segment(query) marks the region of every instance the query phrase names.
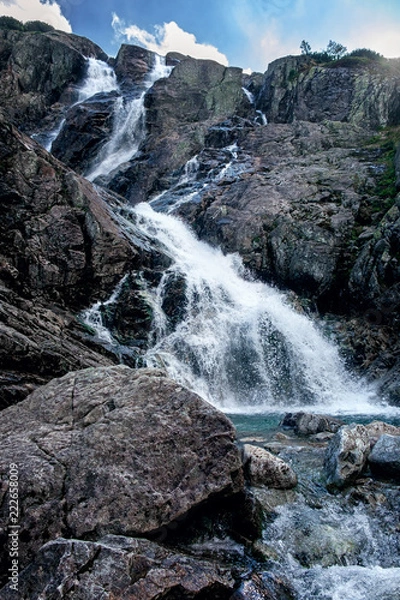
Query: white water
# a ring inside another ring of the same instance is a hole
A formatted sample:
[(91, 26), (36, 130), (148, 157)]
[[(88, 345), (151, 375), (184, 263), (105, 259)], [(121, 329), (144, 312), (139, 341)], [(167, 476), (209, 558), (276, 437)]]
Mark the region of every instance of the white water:
[(286, 504), (276, 509), (277, 517), (264, 531), (264, 543), (271, 549), (276, 570), (285, 578), (290, 580), (296, 591), (298, 600), (400, 600), (400, 573), (399, 536), (392, 513), (383, 505), (381, 509), (366, 507), (361, 504), (354, 506), (340, 506), (334, 497), (324, 497), (320, 508), (312, 508), (300, 500), (291, 504)]
[(156, 54), (154, 67), (144, 81), (144, 88), (138, 97), (128, 99), (122, 96), (118, 98), (114, 106), (113, 129), (110, 139), (104, 146), (97, 157), (95, 166), (86, 174), (86, 178), (92, 181), (101, 176), (107, 175), (124, 163), (130, 160), (137, 152), (145, 134), (145, 118), (144, 98), (146, 93), (158, 79), (168, 76), (173, 68), (165, 66), (165, 60)]
[(95, 333), (97, 341), (107, 346), (114, 346), (115, 343), (109, 330), (103, 324), (101, 313), (101, 307), (113, 305), (117, 300), (124, 284), (127, 278), (126, 274), (119, 283), (109, 298), (105, 302), (99, 301), (82, 313), (82, 319), (86, 325), (92, 329)]
[(81, 103), (99, 93), (107, 93), (119, 89), (119, 88), (114, 70), (106, 62), (93, 58), (89, 58), (87, 64), (87, 73), (83, 84), (78, 91), (78, 99), (77, 103)]
[[(139, 236), (146, 246), (167, 255), (173, 261), (156, 288), (149, 286), (143, 292), (152, 308), (154, 321), (149, 348), (144, 358), (148, 366), (165, 368), (171, 377), (192, 389), (225, 412), (250, 414), (282, 412), (289, 408), (336, 414), (366, 414), (375, 415), (394, 410), (377, 401), (373, 389), (350, 375), (346, 370), (335, 345), (325, 339), (314, 323), (306, 316), (294, 310), (282, 293), (264, 283), (253, 281), (245, 271), (238, 255), (224, 255), (220, 250), (198, 240), (186, 225), (170, 213), (199, 192), (190, 190), (195, 182), (202, 190), (210, 184), (196, 182), (199, 165), (198, 158), (194, 156), (187, 164), (177, 184), (148, 203), (124, 208), (124, 216), (118, 216), (120, 225), (136, 244)], [(172, 320), (163, 311), (173, 281), (185, 281), (185, 299), (176, 310), (179, 315)], [(225, 149), (228, 162), (213, 174), (214, 181), (219, 181), (233, 166), (240, 150), (235, 144)], [(87, 322), (98, 330), (98, 336), (113, 344), (102, 327), (99, 307), (91, 307), (95, 315), (86, 314)], [(155, 212), (151, 204), (161, 207), (167, 214)]]
[[(81, 103), (99, 93), (107, 93), (118, 89), (118, 85), (114, 71), (108, 64), (103, 61), (93, 58), (87, 58), (87, 69), (84, 81), (80, 88), (77, 89), (78, 99), (68, 108), (71, 108)], [(51, 151), (53, 143), (59, 135), (65, 123), (66, 120), (63, 116), (58, 125), (52, 131), (45, 133), (33, 134), (32, 138), (37, 139), (49, 153)]]
[(242, 89), (245, 95), (251, 104), (253, 104), (255, 103), (255, 99), (254, 96), (247, 88), (243, 87), (242, 88)]
[[(219, 250), (197, 240), (188, 227), (173, 216), (157, 213), (147, 204), (141, 204), (134, 208), (140, 229), (150, 239), (157, 240), (157, 244), (173, 261), (156, 290), (149, 290), (155, 318), (153, 344), (146, 354), (147, 365), (165, 367), (172, 378), (190, 387), (214, 404), (228, 412), (269, 412), (288, 407), (311, 405), (313, 409), (344, 413), (376, 412), (377, 407), (373, 401), (373, 392), (351, 377), (345, 370), (335, 346), (325, 340), (310, 319), (294, 310), (285, 299), (284, 295), (273, 288), (262, 283), (249, 280), (237, 255), (225, 255)], [(186, 285), (186, 303), (182, 320), (172, 328), (161, 307), (171, 279), (184, 277)]]

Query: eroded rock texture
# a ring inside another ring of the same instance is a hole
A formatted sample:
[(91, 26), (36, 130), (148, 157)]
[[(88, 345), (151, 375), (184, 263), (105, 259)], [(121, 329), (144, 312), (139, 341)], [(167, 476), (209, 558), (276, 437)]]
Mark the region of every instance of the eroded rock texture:
[[(131, 535), (159, 534), (163, 527), (184, 517), (190, 510), (216, 495), (230, 495), (242, 489), (243, 481), (241, 462), (233, 426), (224, 415), (192, 393), (169, 380), (162, 372), (149, 370), (132, 370), (122, 365), (73, 372), (40, 388), (17, 406), (10, 407), (2, 412), (1, 433), (1, 472), (6, 473), (11, 462), (19, 465), (19, 476), (21, 563), (24, 567), (44, 543), (61, 536), (85, 539), (97, 539), (106, 534)], [(7, 483), (5, 479), (2, 486), (3, 564), (7, 557)]]

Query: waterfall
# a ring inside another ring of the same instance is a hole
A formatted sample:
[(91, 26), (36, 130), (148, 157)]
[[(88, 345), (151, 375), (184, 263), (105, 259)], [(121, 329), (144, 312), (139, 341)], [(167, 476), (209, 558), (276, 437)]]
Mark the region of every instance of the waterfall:
[[(256, 112), (257, 115), (255, 119), (255, 122), (260, 125), (264, 126), (268, 124), (267, 118), (266, 116), (261, 110), (257, 109)], [(256, 100), (254, 94), (244, 87), (242, 87), (242, 91), (243, 91), (250, 104), (255, 105)]]
[[(222, 251), (198, 240), (189, 227), (171, 213), (182, 204), (189, 201), (230, 172), (235, 172), (239, 147), (234, 144), (223, 149), (226, 163), (199, 178), (199, 159), (196, 155), (186, 164), (177, 183), (147, 203), (124, 208), (124, 216), (117, 215), (121, 226), (129, 236), (135, 228), (134, 240), (144, 239), (146, 246), (169, 257), (171, 264), (165, 271), (157, 287), (147, 286), (144, 292), (154, 315), (153, 327), (144, 361), (149, 366), (166, 368), (170, 376), (223, 410), (230, 413), (281, 412), (287, 407), (330, 413), (371, 414), (378, 412), (373, 390), (351, 376), (346, 370), (336, 347), (324, 337), (315, 324), (307, 316), (296, 311), (281, 292), (262, 282), (252, 281), (237, 254), (224, 255)], [(164, 311), (166, 304), (175, 305), (173, 318)], [(101, 323), (100, 311), (88, 324)], [(175, 298), (172, 291), (176, 284), (181, 291)]]
[[(152, 344), (145, 357), (148, 366), (163, 366), (174, 379), (188, 386), (217, 406), (228, 412), (267, 412), (281, 410), (285, 407), (312, 405), (313, 410), (348, 412), (370, 412), (372, 392), (353, 379), (345, 370), (336, 347), (325, 339), (311, 320), (293, 309), (283, 295), (271, 286), (252, 280), (245, 271), (238, 255), (224, 255), (220, 250), (198, 240), (187, 226), (172, 215), (156, 213), (149, 204), (142, 203), (133, 209), (140, 229), (156, 248), (168, 255), (172, 262), (155, 290), (148, 289), (155, 317)], [(163, 309), (173, 281), (184, 281), (185, 299), (176, 323), (172, 324)]]
[[(126, 236), (142, 250), (168, 256), (167, 266), (154, 277), (141, 277), (139, 288), (153, 315), (153, 323), (141, 361), (148, 366), (164, 368), (171, 378), (186, 386), (237, 420), (256, 419), (260, 428), (286, 411), (299, 410), (352, 416), (390, 414), (391, 408), (378, 401), (373, 389), (347, 371), (336, 346), (327, 340), (313, 321), (295, 309), (285, 295), (272, 286), (253, 280), (237, 254), (227, 254), (197, 239), (192, 230), (172, 213), (185, 202), (200, 200), (205, 191), (225, 178), (240, 175), (240, 148), (234, 144), (219, 151), (220, 166), (205, 173), (200, 155), (192, 157), (176, 177), (174, 185), (146, 203), (114, 209), (115, 218)], [(268, 559), (267, 570), (290, 582), (298, 600), (365, 600), (400, 599), (400, 575), (395, 513), (383, 503), (374, 513), (362, 505), (354, 506), (345, 495), (328, 494), (321, 483), (313, 455), (307, 468), (299, 469), (299, 486), (291, 500), (289, 495), (284, 504), (275, 508), (272, 518), (267, 519), (263, 539)], [(124, 278), (104, 304), (96, 303), (82, 315), (83, 321), (95, 331), (98, 340), (133, 365), (139, 353), (136, 346), (121, 346), (102, 321), (102, 314), (112, 311), (128, 278)], [(114, 158), (108, 162), (106, 157), (94, 168), (103, 173), (115, 166), (127, 150), (121, 139), (113, 146)], [(131, 129), (130, 153), (137, 147), (143, 130), (138, 127)], [(301, 464), (307, 448), (287, 445)], [(314, 448), (319, 462), (321, 447)]]
[(242, 88), (242, 89), (245, 95), (250, 103), (250, 104), (254, 104), (255, 103), (255, 99), (254, 96), (247, 88), (243, 87)]
[(107, 93), (119, 89), (115, 73), (113, 69), (106, 62), (93, 58), (89, 58), (87, 62), (87, 71), (85, 79), (78, 91), (78, 98), (77, 103), (81, 103), (99, 93)]
[[(77, 91), (77, 100), (68, 108), (71, 108), (81, 103), (99, 93), (107, 93), (118, 89), (118, 85), (114, 71), (108, 64), (103, 61), (93, 58), (87, 58), (86, 74), (82, 84)], [(39, 142), (48, 152), (51, 152), (53, 143), (61, 132), (66, 120), (63, 116), (57, 126), (48, 132), (41, 132), (33, 134), (32, 138)]]
[(85, 176), (92, 181), (101, 176), (107, 175), (124, 163), (130, 160), (137, 152), (145, 134), (145, 118), (144, 98), (146, 93), (159, 78), (167, 77), (173, 68), (165, 66), (165, 58), (156, 55), (154, 65), (144, 82), (144, 88), (138, 97), (128, 98), (120, 96), (114, 105), (113, 130), (110, 139), (101, 150), (94, 166)]

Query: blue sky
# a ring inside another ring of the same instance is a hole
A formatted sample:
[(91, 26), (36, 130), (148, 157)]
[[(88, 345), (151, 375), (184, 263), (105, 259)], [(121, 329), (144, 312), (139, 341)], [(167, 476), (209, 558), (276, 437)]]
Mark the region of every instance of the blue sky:
[(343, 44), (350, 50), (362, 47), (368, 47), (388, 57), (400, 57), (400, 0), (169, 0), (0, 0), (0, 14), (14, 16), (22, 20), (40, 19), (49, 22), (58, 28), (88, 37), (97, 43), (110, 55), (115, 55), (122, 41), (145, 46), (162, 54), (174, 50), (199, 57), (212, 58), (226, 64), (264, 72), (269, 62), (284, 55), (300, 53), (299, 46), (303, 38), (309, 42), (313, 50), (323, 50), (331, 39)]

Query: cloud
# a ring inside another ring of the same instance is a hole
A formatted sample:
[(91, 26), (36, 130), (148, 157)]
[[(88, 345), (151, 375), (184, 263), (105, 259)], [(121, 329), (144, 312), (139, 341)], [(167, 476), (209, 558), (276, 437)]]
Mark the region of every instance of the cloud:
[(124, 37), (131, 43), (147, 48), (147, 49), (163, 56), (170, 52), (177, 52), (197, 58), (214, 60), (224, 65), (228, 65), (228, 61), (227, 57), (212, 45), (199, 43), (194, 35), (181, 29), (177, 23), (173, 21), (160, 25), (154, 26), (154, 34), (135, 25), (126, 26), (124, 22), (115, 14), (113, 14), (112, 26), (117, 35)]
[(363, 47), (367, 47), (376, 51), (388, 58), (396, 58), (400, 57), (400, 41), (398, 24), (391, 21), (386, 21), (380, 20), (374, 22), (364, 23), (360, 26), (350, 31), (346, 39), (346, 45), (349, 50)]
[(68, 32), (72, 32), (71, 26), (67, 19), (62, 15), (60, 6), (53, 0), (45, 0), (42, 2), (39, 0), (0, 0), (0, 14), (3, 16), (11, 16), (23, 22), (34, 20), (39, 20), (47, 23), (60, 30)]

